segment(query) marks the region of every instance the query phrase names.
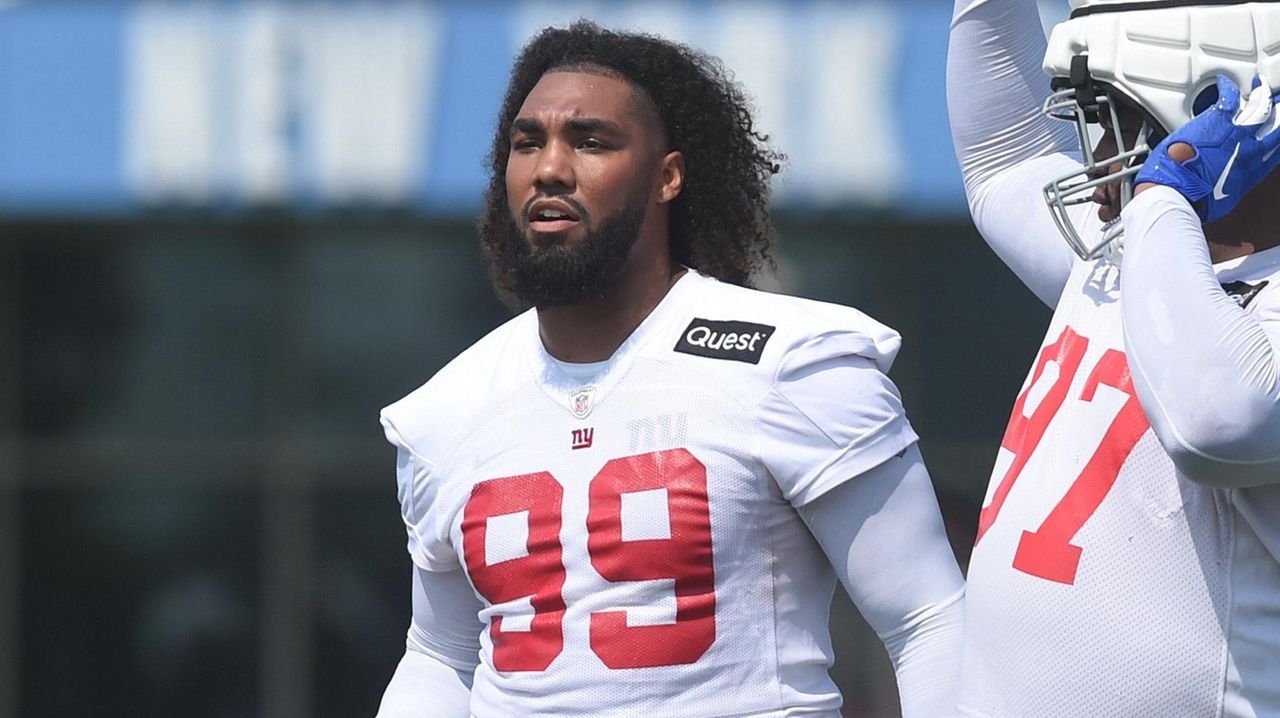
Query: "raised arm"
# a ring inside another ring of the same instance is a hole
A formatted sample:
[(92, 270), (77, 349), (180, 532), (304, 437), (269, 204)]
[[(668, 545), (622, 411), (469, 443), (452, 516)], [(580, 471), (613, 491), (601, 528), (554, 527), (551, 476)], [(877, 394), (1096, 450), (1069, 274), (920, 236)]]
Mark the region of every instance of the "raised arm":
[[(1121, 281), (1125, 344), (1135, 388), (1155, 432), (1181, 472), (1193, 481), (1224, 488), (1280, 483), (1280, 295), (1280, 288), (1263, 286), (1246, 309), (1224, 291), (1212, 265), (1199, 217), (1179, 192), (1167, 187), (1154, 187), (1138, 195), (1126, 209), (1126, 251)], [(1271, 257), (1271, 285), (1280, 282), (1280, 257)], [(1249, 257), (1256, 264), (1268, 263), (1263, 257)]]
[[(1280, 483), (1280, 295), (1271, 284), (1280, 283), (1280, 252), (1274, 238), (1274, 201), (1280, 188), (1273, 171), (1280, 162), (1270, 157), (1280, 148), (1279, 98), (1258, 77), (1246, 97), (1229, 77), (1218, 77), (1218, 100), (1173, 133), (1155, 148), (1136, 176), (1137, 196), (1125, 210), (1126, 232), (1130, 235), (1121, 277), (1123, 330), (1130, 368), (1142, 406), (1163, 446), (1185, 477), (1212, 487), (1230, 488)], [(1230, 215), (1232, 222), (1214, 226), (1213, 247), (1228, 250), (1247, 243), (1265, 252), (1238, 257), (1234, 266), (1215, 266), (1202, 223)], [(1221, 284), (1229, 278), (1239, 279), (1234, 297)]]
[[(947, 81), (948, 106), (954, 145), (963, 174), (967, 198), (975, 224), (996, 253), (1042, 301), (1055, 306), (1075, 258), (1056, 227), (1042, 197), (1042, 187), (1053, 178), (1080, 168), (1074, 131), (1068, 123), (1051, 120), (1040, 113), (1048, 89), (1048, 80), (1041, 68), (1046, 42), (1034, 0), (956, 0), (948, 54)], [(1092, 211), (1088, 204), (1072, 208), (1084, 215)]]

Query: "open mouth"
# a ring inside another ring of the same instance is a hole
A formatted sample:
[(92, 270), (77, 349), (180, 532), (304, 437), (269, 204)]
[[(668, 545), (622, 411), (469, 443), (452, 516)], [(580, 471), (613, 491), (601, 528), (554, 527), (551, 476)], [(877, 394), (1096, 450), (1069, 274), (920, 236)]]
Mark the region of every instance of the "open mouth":
[(577, 225), (580, 220), (580, 214), (569, 202), (559, 199), (541, 199), (531, 202), (526, 214), (529, 228), (534, 232), (545, 233), (554, 233), (566, 231)]

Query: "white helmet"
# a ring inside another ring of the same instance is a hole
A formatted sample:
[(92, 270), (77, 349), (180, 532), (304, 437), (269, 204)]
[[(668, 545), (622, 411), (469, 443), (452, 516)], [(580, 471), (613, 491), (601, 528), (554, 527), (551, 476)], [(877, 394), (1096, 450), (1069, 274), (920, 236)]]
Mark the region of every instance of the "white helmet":
[[(1082, 258), (1093, 259), (1107, 253), (1122, 231), (1118, 221), (1106, 227), (1100, 240), (1092, 244), (1084, 242), (1067, 215), (1066, 206), (1088, 202), (1095, 187), (1121, 179), (1121, 208), (1131, 199), (1132, 180), (1151, 147), (1216, 101), (1216, 76), (1225, 74), (1246, 91), (1257, 73), (1273, 88), (1280, 77), (1280, 2), (1236, 2), (1221, 0), (1070, 0), (1071, 17), (1053, 28), (1043, 63), (1055, 91), (1044, 104), (1045, 115), (1076, 122), (1085, 168), (1057, 179), (1044, 188), (1046, 200), (1065, 238)], [(1094, 159), (1087, 124), (1098, 122), (1098, 112), (1109, 113), (1114, 127), (1119, 127), (1115, 96), (1142, 110), (1145, 122), (1133, 147), (1126, 147), (1123, 138), (1117, 137), (1117, 155)], [(1108, 165), (1120, 165), (1124, 169), (1103, 175)]]

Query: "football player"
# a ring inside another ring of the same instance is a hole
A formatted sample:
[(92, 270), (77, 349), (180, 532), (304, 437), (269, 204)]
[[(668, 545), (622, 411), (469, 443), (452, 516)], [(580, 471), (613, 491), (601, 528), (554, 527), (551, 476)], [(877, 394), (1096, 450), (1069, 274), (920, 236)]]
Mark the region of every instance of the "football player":
[(953, 707), (961, 634), (962, 580), (947, 542), (929, 478), (888, 370), (901, 341), (896, 333), (854, 309), (755, 291), (742, 286), (769, 257), (768, 182), (780, 160), (757, 131), (742, 94), (711, 58), (654, 37), (611, 32), (583, 22), (537, 35), (518, 56), (497, 124), (481, 241), (498, 291), (526, 310), (476, 343), (420, 388), (382, 412), (385, 433), (398, 450), (398, 487), (413, 569), (413, 615), (405, 654), (386, 691), (379, 716), (398, 716), (838, 716), (842, 698), (827, 673), (833, 659), (827, 616), (837, 578), (881, 637), (894, 663), (905, 716), (934, 718)]
[(1054, 27), (1047, 44), (1034, 0), (956, 0), (947, 81), (953, 135), (974, 222), (995, 251), (1055, 315), (1014, 406), (983, 506), (970, 566), (960, 710), (970, 716), (1177, 716), (1181, 718), (1280, 717), (1280, 254), (1279, 132), (1272, 88), (1280, 79), (1280, 3), (1072, 0), (1070, 18)]

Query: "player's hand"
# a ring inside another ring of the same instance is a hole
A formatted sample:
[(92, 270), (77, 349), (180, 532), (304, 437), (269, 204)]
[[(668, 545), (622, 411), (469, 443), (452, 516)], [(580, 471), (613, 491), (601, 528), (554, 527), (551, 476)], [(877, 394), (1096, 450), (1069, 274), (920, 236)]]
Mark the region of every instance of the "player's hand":
[(1192, 204), (1203, 221), (1208, 222), (1225, 216), (1280, 163), (1280, 128), (1279, 93), (1273, 95), (1269, 87), (1256, 75), (1251, 90), (1242, 104), (1240, 90), (1229, 77), (1219, 75), (1217, 79), (1218, 101), (1162, 141), (1150, 154), (1135, 177), (1135, 184), (1152, 183), (1168, 186), (1178, 191)]

